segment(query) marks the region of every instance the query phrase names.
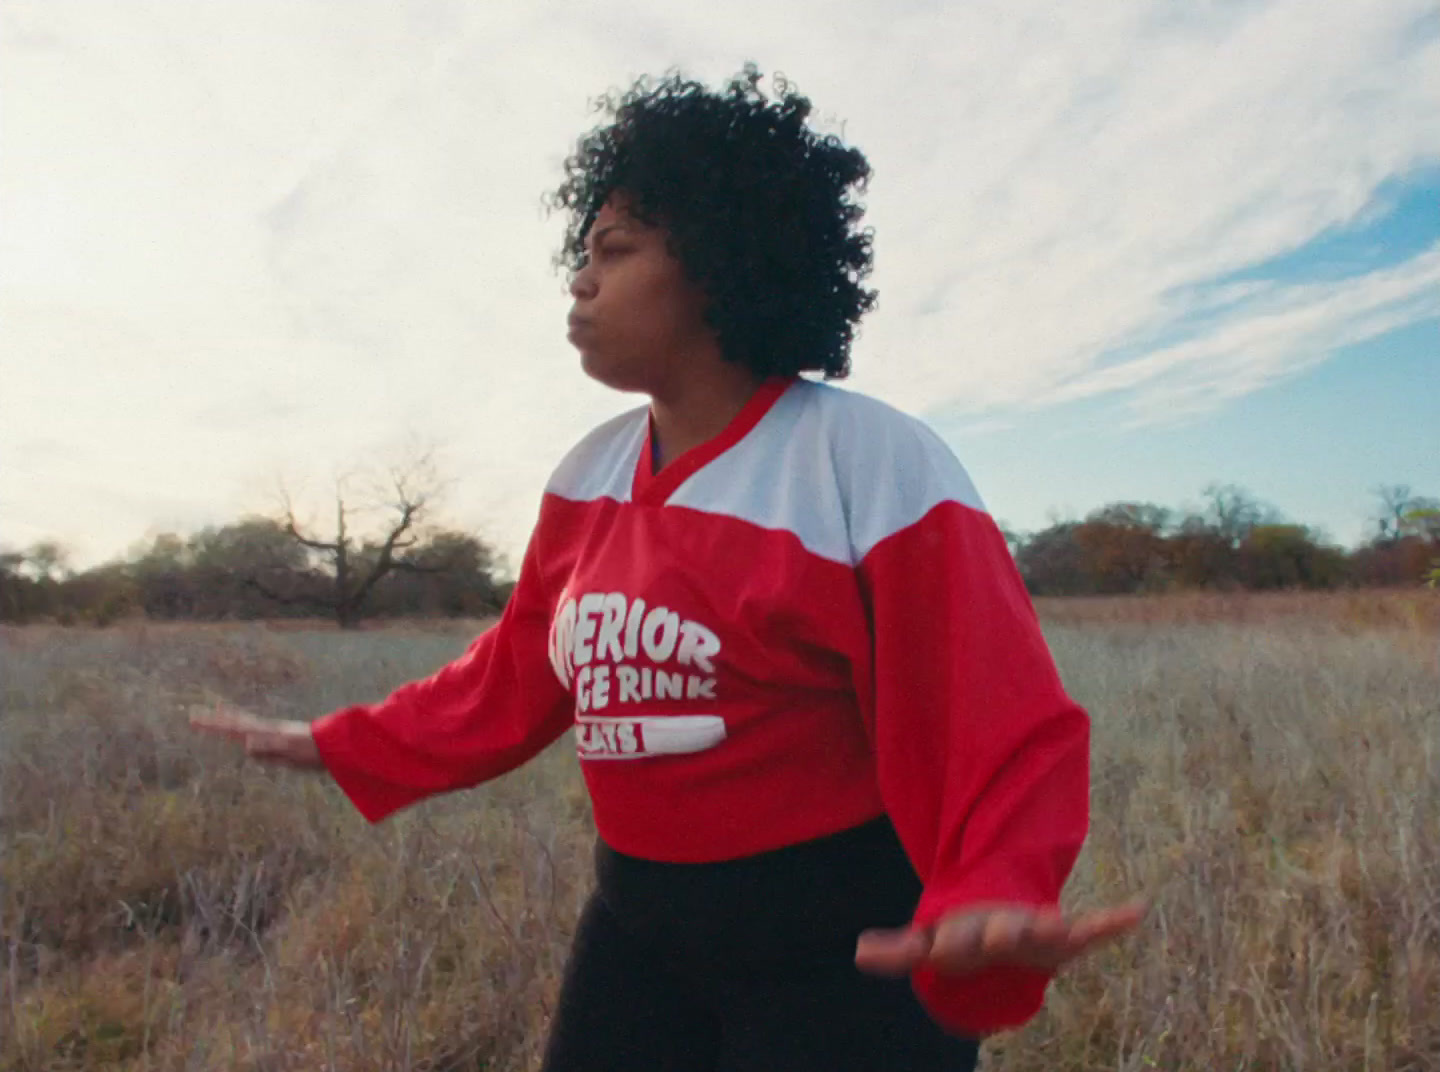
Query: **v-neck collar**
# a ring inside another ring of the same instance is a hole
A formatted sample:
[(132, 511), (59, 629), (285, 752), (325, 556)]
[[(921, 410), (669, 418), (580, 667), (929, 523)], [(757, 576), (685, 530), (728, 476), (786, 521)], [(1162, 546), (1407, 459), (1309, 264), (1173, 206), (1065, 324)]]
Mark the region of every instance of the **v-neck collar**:
[(631, 497), (632, 502), (660, 505), (691, 476), (743, 439), (760, 421), (797, 378), (780, 376), (768, 379), (761, 383), (730, 423), (717, 435), (683, 453), (656, 473), (654, 469), (654, 433), (653, 418), (647, 413), (647, 431), (635, 468)]

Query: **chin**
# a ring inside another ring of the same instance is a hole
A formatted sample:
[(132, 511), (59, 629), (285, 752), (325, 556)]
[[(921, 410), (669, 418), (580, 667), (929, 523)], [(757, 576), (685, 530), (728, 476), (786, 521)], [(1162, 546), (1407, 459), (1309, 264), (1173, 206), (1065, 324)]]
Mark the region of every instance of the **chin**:
[(635, 375), (635, 370), (627, 367), (624, 363), (606, 360), (592, 350), (582, 350), (580, 352), (582, 369), (588, 377), (612, 389), (624, 392), (642, 392), (646, 390), (646, 385), (642, 377)]

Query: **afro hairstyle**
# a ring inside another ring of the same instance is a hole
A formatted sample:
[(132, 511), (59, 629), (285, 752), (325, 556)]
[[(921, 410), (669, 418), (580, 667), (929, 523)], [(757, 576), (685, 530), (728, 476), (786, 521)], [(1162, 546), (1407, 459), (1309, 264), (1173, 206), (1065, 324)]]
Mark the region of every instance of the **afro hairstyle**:
[(616, 192), (626, 196), (628, 211), (643, 223), (664, 229), (670, 252), (707, 297), (705, 315), (726, 359), (745, 365), (762, 377), (818, 372), (828, 379), (843, 378), (849, 371), (851, 345), (859, 319), (876, 304), (876, 293), (863, 285), (872, 268), (872, 233), (858, 227), (865, 208), (855, 197), (865, 190), (872, 171), (864, 155), (833, 136), (820, 136), (806, 125), (813, 106), (782, 75), (774, 78), (771, 98), (761, 91), (759, 70), (751, 63), (718, 93), (674, 70), (660, 79), (640, 78), (626, 91), (612, 91), (593, 105), (608, 121), (582, 136), (564, 164), (564, 182), (545, 199), (550, 210), (567, 213), (567, 229), (555, 264), (572, 276), (586, 264), (585, 238), (604, 203)]

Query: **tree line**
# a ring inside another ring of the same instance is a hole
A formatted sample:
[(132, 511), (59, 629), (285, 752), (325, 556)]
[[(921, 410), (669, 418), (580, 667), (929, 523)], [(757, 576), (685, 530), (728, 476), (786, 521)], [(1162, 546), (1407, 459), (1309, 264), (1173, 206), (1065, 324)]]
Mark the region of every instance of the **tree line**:
[(1005, 534), (1029, 590), (1036, 595), (1118, 594), (1193, 589), (1241, 590), (1320, 589), (1414, 585), (1432, 579), (1440, 565), (1440, 500), (1413, 494), (1407, 485), (1387, 485), (1377, 488), (1373, 535), (1349, 550), (1329, 542), (1314, 528), (1289, 521), (1236, 484), (1213, 485), (1204, 489), (1205, 506), (1198, 511), (1180, 513), (1149, 502), (1112, 502), (1079, 520), (1058, 521), (1039, 532)]
[(495, 549), (477, 535), (431, 523), (440, 483), (428, 458), (422, 456), (356, 486), (355, 480), (337, 480), (330, 524), (301, 523), (286, 493), (272, 516), (252, 516), (187, 535), (160, 534), (120, 559), (80, 572), (68, 569), (64, 548), (46, 541), (25, 550), (0, 552), (0, 621), (105, 624), (136, 615), (155, 620), (227, 620), (326, 617), (349, 629), (372, 617), (483, 617), (502, 609), (513, 585), (500, 576)]
[[(68, 569), (64, 549), (51, 541), (0, 554), (0, 621), (105, 624), (136, 615), (156, 620), (242, 620), (325, 616), (348, 628), (374, 617), (485, 617), (502, 609), (513, 585), (502, 577), (493, 547), (474, 534), (429, 524), (434, 487), (410, 472), (392, 472), (384, 503), (365, 508), (384, 517), (360, 535), (355, 522), (363, 507), (337, 489), (332, 522), (326, 527), (300, 524), (287, 498), (274, 516), (252, 516), (185, 536), (161, 533), (116, 561), (82, 571)], [(1119, 594), (1194, 589), (1247, 590), (1404, 586), (1440, 579), (1440, 500), (1413, 494), (1404, 484), (1378, 487), (1374, 534), (1350, 550), (1329, 543), (1313, 528), (1290, 522), (1242, 488), (1227, 484), (1207, 487), (1203, 510), (1181, 514), (1150, 502), (1107, 503), (1081, 520), (1058, 521), (1035, 533), (1005, 533), (1028, 589), (1035, 595)]]

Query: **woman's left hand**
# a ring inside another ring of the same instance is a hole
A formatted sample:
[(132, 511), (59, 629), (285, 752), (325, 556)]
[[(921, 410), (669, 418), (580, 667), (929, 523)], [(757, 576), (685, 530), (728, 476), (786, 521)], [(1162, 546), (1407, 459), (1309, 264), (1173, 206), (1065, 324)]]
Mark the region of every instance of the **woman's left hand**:
[(923, 964), (948, 974), (969, 974), (1000, 965), (1018, 966), (1053, 972), (1078, 956), (1136, 930), (1149, 906), (1138, 902), (1067, 918), (1057, 911), (1005, 904), (966, 907), (928, 927), (864, 931), (857, 944), (856, 963), (861, 970), (880, 975), (902, 975)]

